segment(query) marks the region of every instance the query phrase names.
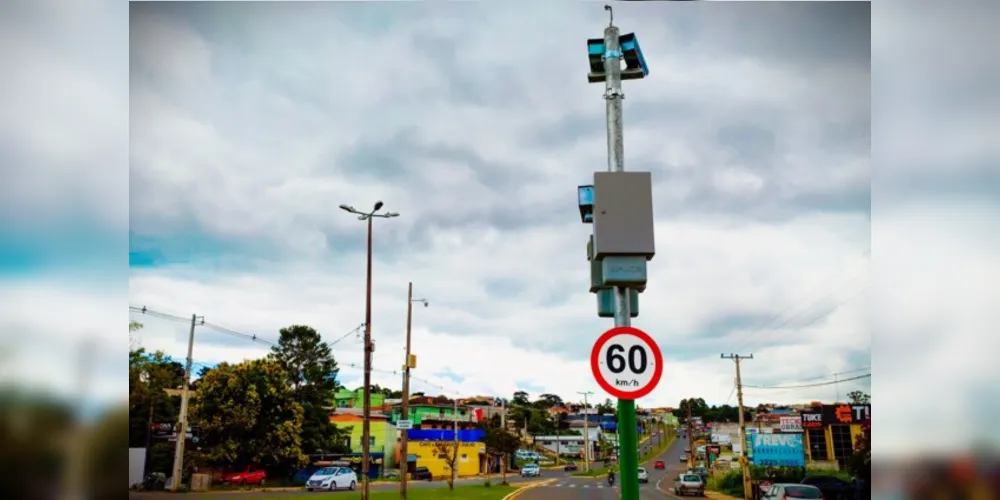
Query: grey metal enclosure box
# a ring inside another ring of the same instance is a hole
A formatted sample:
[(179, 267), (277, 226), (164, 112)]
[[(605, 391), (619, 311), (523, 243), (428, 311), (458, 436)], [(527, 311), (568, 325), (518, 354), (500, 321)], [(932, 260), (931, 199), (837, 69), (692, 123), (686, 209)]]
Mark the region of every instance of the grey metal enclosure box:
[(594, 252), (597, 259), (612, 255), (621, 255), (644, 256), (650, 260), (655, 254), (651, 172), (594, 172), (594, 203), (593, 214), (594, 236)]

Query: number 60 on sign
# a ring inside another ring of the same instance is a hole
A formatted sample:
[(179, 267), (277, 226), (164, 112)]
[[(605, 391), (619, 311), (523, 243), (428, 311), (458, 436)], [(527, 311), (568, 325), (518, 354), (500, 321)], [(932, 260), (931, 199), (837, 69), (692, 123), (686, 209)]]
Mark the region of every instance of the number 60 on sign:
[(595, 343), (591, 355), (591, 363), (592, 371), (599, 385), (611, 395), (620, 399), (631, 400), (638, 399), (650, 393), (657, 385), (662, 374), (662, 355), (657, 345), (649, 335), (636, 328), (623, 326), (610, 329), (600, 336)]

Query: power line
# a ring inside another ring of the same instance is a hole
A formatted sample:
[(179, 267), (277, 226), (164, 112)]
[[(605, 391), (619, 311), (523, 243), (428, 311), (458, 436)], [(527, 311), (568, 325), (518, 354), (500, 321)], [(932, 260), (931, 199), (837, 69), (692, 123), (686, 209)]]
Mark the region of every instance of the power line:
[[(768, 320), (760, 326), (752, 331), (744, 337), (744, 342), (740, 345), (736, 351), (742, 350), (752, 343), (750, 341), (754, 335), (770, 327), (788, 314), (798, 310), (798, 313), (794, 314), (776, 327), (771, 329), (777, 330), (787, 325), (822, 302), (825, 299), (830, 296), (830, 293), (826, 293), (810, 303), (804, 308), (800, 309), (797, 305), (793, 304)], [(838, 278), (842, 277), (843, 273), (839, 272), (830, 276), (815, 286), (809, 289), (805, 295), (809, 295), (818, 290), (826, 288)], [(828, 315), (844, 304), (840, 304), (822, 316)], [(870, 250), (867, 250), (861, 257), (865, 257), (870, 255)], [(800, 329), (810, 325), (809, 324), (799, 328)]]
[(831, 385), (872, 377), (870, 373), (863, 375), (842, 379), (811, 384), (806, 384), (786, 386), (768, 386), (746, 385), (743, 387), (759, 389), (774, 389), (778, 390), (783, 389), (794, 389), (816, 387)]

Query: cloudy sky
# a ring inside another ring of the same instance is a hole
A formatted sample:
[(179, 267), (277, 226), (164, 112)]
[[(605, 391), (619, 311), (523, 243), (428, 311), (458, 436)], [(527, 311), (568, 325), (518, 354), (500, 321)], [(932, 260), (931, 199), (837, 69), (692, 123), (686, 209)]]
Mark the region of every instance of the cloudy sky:
[[(41, 25), (22, 22), (43, 7), (15, 1), (0, 23), (4, 64), (32, 68), (0, 83), (6, 112), (0, 115), (0, 158), (19, 169), (2, 184), (4, 376), (63, 392), (85, 386), (100, 402), (123, 401), (124, 324), (127, 304), (183, 318), (198, 314), (209, 324), (197, 328), (193, 359), (200, 366), (261, 356), (283, 325), (312, 324), (333, 342), (346, 386), (359, 384), (362, 345), (351, 331), (364, 321), (364, 224), (336, 208), (341, 203), (364, 207), (380, 199), (401, 218), (375, 221), (373, 309), (376, 383), (399, 386), (408, 281), (431, 306), (414, 309), (415, 390), (466, 394), (557, 393), (567, 398), (596, 387), (586, 360), (593, 341), (612, 321), (597, 317), (584, 254), (589, 227), (578, 222), (575, 188), (606, 167), (602, 87), (586, 83), (585, 39), (599, 36), (608, 19), (599, 4), (557, 3), (518, 9), (497, 3), (215, 3), (132, 3), (129, 11), (64, 5)], [(617, 25), (639, 35), (652, 74), (625, 87), (625, 168), (653, 172), (657, 252), (635, 324), (656, 338), (666, 358), (663, 380), (642, 405), (674, 405), (685, 396), (732, 404), (733, 364), (719, 353), (754, 354), (743, 366), (747, 386), (814, 385), (871, 373), (873, 337), (883, 350), (875, 375), (881, 418), (966, 419), (960, 409), (996, 393), (980, 376), (995, 369), (986, 353), (1000, 347), (987, 325), (997, 323), (994, 295), (999, 268), (996, 256), (995, 141), (980, 113), (997, 67), (979, 65), (960, 45), (990, 35), (986, 13), (951, 19), (966, 38), (934, 37), (942, 14), (932, 9), (883, 13), (884, 29), (872, 34), (867, 3), (623, 3), (615, 8)], [(863, 379), (797, 389), (746, 389), (746, 402), (832, 400), (873, 384)], [(185, 321), (128, 313), (146, 325), (139, 339), (143, 346), (184, 358), (188, 328)], [(926, 387), (941, 409), (929, 413), (904, 392)], [(871, 154), (896, 158), (872, 174)], [(870, 121), (882, 105), (896, 120)], [(129, 230), (127, 290), (123, 234)]]
[[(207, 322), (271, 340), (279, 327), (294, 323), (312, 324), (332, 342), (364, 321), (365, 225), (336, 207), (344, 203), (364, 208), (381, 199), (400, 218), (376, 221), (374, 232), (373, 332), (378, 383), (399, 386), (408, 281), (431, 306), (414, 311), (414, 345), (425, 390), (508, 395), (519, 389), (578, 398), (576, 391), (596, 390), (586, 362), (593, 340), (612, 323), (596, 316), (596, 298), (587, 291), (586, 239), (590, 228), (579, 223), (574, 190), (607, 165), (602, 85), (587, 85), (586, 38), (601, 35), (608, 16), (597, 4), (557, 4), (525, 11), (498, 4), (234, 4), (132, 4), (130, 20), (130, 303), (173, 315), (204, 314)], [(662, 384), (643, 404), (672, 405), (689, 395), (720, 403), (730, 400), (734, 365), (718, 358), (721, 352), (754, 353), (744, 375), (748, 383), (779, 385), (869, 367), (870, 330), (865, 303), (870, 232), (870, 13), (867, 5), (621, 5), (615, 13), (623, 30), (638, 33), (651, 68), (650, 79), (626, 85), (626, 169), (653, 171), (658, 252), (636, 324), (657, 339), (667, 359)], [(258, 355), (268, 346), (199, 328), (194, 359), (206, 364)], [(142, 345), (182, 356), (186, 324), (149, 318)], [(834, 399), (837, 386), (793, 392), (748, 391), (748, 401)], [(335, 345), (343, 365), (361, 362), (361, 345), (352, 337)], [(343, 383), (356, 384), (360, 371), (345, 365)], [(841, 394), (864, 383), (843, 383)]]

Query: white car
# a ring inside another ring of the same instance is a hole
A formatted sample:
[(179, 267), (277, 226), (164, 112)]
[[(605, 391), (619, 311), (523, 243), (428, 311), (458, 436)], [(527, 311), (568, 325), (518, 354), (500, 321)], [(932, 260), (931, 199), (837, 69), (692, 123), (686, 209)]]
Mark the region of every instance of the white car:
[(354, 490), (357, 485), (357, 477), (355, 473), (352, 469), (344, 467), (326, 467), (316, 471), (309, 479), (306, 483), (306, 491), (347, 489)]
[(521, 477), (540, 477), (540, 467), (536, 464), (525, 464), (521, 469)]
[(649, 478), (648, 471), (643, 467), (639, 467), (638, 470), (638, 481), (641, 483), (647, 483), (649, 482)]

